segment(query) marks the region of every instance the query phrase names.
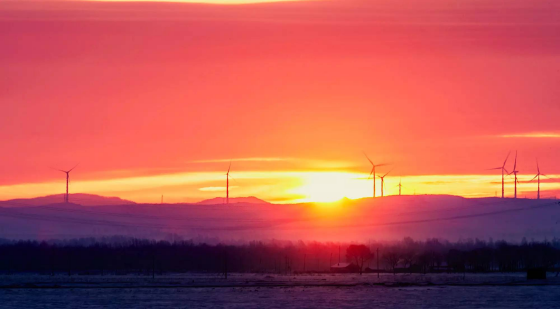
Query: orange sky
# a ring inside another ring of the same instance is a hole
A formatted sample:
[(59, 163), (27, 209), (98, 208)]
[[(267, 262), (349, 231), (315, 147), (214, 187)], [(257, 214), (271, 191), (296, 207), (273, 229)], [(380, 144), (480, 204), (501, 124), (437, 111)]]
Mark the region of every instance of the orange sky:
[[(190, 3), (216, 4), (224, 5), (231, 4), (245, 4), (266, 3), (279, 2), (298, 1), (302, 0), (166, 0), (162, 1), (146, 0), (89, 0), (92, 1), (117, 2), (167, 2)], [(306, 0), (309, 1), (318, 1), (316, 0)]]
[[(231, 6), (182, 3), (143, 3), (64, 1), (21, 1), (0, 3), (0, 103), (0, 136), (2, 155), (0, 163), (0, 199), (61, 193), (64, 189), (64, 175), (48, 167), (68, 168), (80, 162), (72, 177), (71, 191), (117, 196), (142, 202), (154, 202), (163, 194), (170, 203), (223, 196), (224, 179), (229, 159), (234, 159), (232, 196), (254, 195), (274, 201), (331, 200), (346, 196), (353, 198), (371, 195), (372, 181), (366, 179), (370, 168), (361, 151), (366, 151), (374, 161), (394, 163), (386, 192), (393, 194), (402, 175), (405, 193), (443, 193), (470, 196), (493, 196), (500, 188), (500, 176), (484, 169), (499, 166), (509, 150), (519, 150), (518, 167), (524, 181), (533, 177), (538, 156), (542, 171), (553, 178), (560, 174), (560, 87), (560, 25), (557, 20), (560, 4), (548, 1), (486, 1), (333, 0), (325, 1), (270, 3)], [(550, 196), (560, 193), (560, 180), (547, 180), (541, 187)], [(521, 195), (535, 196), (536, 184), (521, 183)], [(507, 193), (512, 194), (510, 178)]]

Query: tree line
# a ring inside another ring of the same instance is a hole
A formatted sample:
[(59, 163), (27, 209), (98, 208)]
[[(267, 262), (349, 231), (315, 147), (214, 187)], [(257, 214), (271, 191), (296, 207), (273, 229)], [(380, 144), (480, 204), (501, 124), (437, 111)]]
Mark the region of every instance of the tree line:
[(0, 239), (0, 273), (25, 272), (83, 274), (149, 274), (154, 275), (169, 272), (208, 272), (217, 273), (232, 272), (292, 273), (315, 272), (330, 272), (330, 267), (340, 262), (354, 263), (361, 271), (402, 272), (509, 272), (522, 271), (532, 268), (546, 268), (556, 270), (560, 261), (560, 239), (540, 241), (528, 241), (524, 239), (517, 243), (503, 241), (465, 240), (454, 242), (437, 239), (417, 241), (407, 237), (398, 242), (339, 243), (329, 242), (287, 242), (283, 241), (253, 242), (237, 245), (195, 243), (183, 240), (174, 242), (118, 237), (100, 239), (90, 238), (69, 240), (29, 241)]

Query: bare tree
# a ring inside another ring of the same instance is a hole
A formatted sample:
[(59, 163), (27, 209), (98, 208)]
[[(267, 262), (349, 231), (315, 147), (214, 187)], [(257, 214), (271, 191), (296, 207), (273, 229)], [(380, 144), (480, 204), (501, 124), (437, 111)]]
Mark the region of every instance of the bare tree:
[(411, 249), (406, 249), (408, 250), (403, 251), (401, 256), (404, 264), (406, 268), (410, 268), (413, 263), (414, 263), (416, 256), (415, 252)]
[(395, 269), (400, 259), (400, 252), (398, 248), (394, 247), (391, 247), (386, 249), (384, 254), (383, 255), (383, 260), (390, 266), (393, 271), (393, 273), (395, 273)]
[(346, 254), (347, 258), (350, 262), (354, 262), (358, 267), (361, 275), (363, 271), (363, 266), (373, 258), (374, 256), (368, 247), (362, 244), (363, 245), (351, 245), (347, 248), (347, 252)]

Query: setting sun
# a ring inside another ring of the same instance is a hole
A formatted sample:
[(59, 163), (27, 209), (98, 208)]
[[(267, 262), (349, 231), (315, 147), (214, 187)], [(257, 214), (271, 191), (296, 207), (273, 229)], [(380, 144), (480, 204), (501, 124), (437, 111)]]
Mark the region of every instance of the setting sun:
[(364, 176), (359, 174), (339, 172), (319, 172), (315, 173), (311, 172), (305, 174), (302, 178), (303, 185), (300, 186), (289, 191), (289, 193), (303, 196), (302, 201), (325, 202), (331, 202), (339, 200), (343, 198), (359, 198), (369, 196), (367, 183), (363, 180)]

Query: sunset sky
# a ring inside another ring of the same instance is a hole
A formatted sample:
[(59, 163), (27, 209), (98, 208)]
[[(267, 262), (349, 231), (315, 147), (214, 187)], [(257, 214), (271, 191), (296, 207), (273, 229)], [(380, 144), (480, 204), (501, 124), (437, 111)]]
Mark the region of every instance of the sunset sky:
[[(512, 170), (514, 152), (518, 150), (519, 196), (536, 197), (536, 183), (525, 183), (536, 174), (536, 158), (545, 177), (541, 181), (542, 197), (560, 196), (560, 1), (395, 0), (233, 1), (30, 1), (0, 1), (0, 200), (58, 194), (65, 190), (65, 175), (51, 168), (68, 169), (79, 163), (71, 175), (70, 191), (121, 197), (139, 202), (158, 202), (163, 194), (166, 202), (192, 202), (225, 195), (225, 173), (232, 160), (231, 196), (254, 196), (274, 202), (329, 201), (372, 196), (372, 180), (367, 179), (371, 166), (362, 152), (366, 152), (374, 162), (393, 164), (378, 168), (378, 175), (391, 171), (386, 180), (385, 194), (398, 194), (397, 185), (402, 178), (403, 194), (452, 194), (470, 197), (493, 196), (501, 190), (499, 171), (486, 170), (501, 165), (509, 151), (513, 152), (505, 169)], [(513, 178), (507, 177), (506, 196), (513, 196)]]

